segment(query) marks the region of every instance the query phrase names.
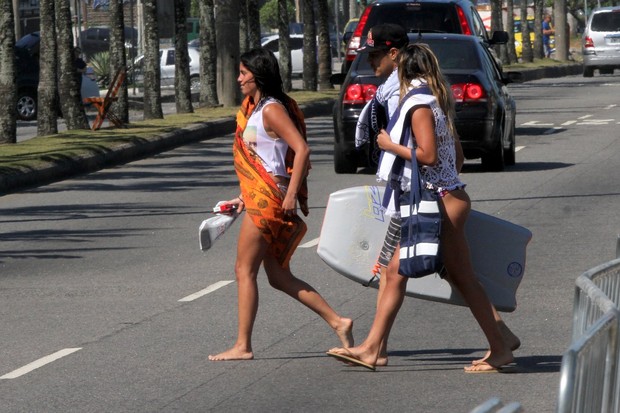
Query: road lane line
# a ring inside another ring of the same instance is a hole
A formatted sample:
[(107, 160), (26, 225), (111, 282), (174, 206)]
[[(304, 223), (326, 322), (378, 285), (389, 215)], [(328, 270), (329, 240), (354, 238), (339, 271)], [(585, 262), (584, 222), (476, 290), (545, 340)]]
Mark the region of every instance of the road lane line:
[(14, 379), (26, 374), (45, 365), (50, 363), (75, 352), (81, 350), (81, 348), (67, 348), (52, 354), (39, 359), (24, 366), (0, 377), (0, 379)]
[(219, 281), (211, 285), (204, 289), (178, 300), (180, 302), (189, 302), (199, 298), (205, 295), (215, 291), (229, 284), (234, 282), (234, 280), (226, 280), (224, 281)]
[(318, 237), (314, 239), (303, 244), (299, 245), (299, 248), (310, 248), (315, 246), (318, 245), (319, 239)]
[(609, 110), (614, 108), (618, 105), (614, 104), (612, 104), (608, 105), (608, 106), (603, 109), (605, 110)]
[(516, 146), (515, 148), (515, 152), (517, 152), (525, 148), (525, 146)]
[(560, 125), (562, 126), (567, 126), (577, 123), (577, 121), (575, 120), (572, 120), (565, 122)]
[(546, 130), (542, 133), (545, 135), (551, 134), (557, 132), (558, 130), (562, 130), (563, 128), (559, 126), (556, 126), (558, 127), (554, 127)]
[(587, 115), (583, 116), (578, 118), (579, 119), (586, 119), (593, 116), (594, 115)]

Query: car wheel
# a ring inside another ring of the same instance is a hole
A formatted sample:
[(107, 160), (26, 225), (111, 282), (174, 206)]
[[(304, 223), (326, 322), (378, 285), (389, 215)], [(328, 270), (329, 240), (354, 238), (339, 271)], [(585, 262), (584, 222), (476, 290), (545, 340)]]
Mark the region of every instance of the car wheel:
[(200, 88), (200, 77), (198, 76), (191, 76), (190, 79), (190, 89), (193, 91), (198, 91)]
[(17, 114), (19, 119), (26, 121), (30, 121), (36, 119), (37, 113), (37, 99), (35, 94), (28, 91), (23, 91), (18, 93), (17, 108)]
[(334, 168), (336, 173), (338, 174), (355, 173), (357, 170), (357, 160), (355, 156), (349, 152), (344, 151), (337, 143), (334, 146)]
[(504, 164), (508, 166), (515, 165), (516, 161), (516, 153), (515, 130), (515, 125), (513, 120), (509, 136), (509, 148), (504, 150)]
[(488, 152), (482, 154), (481, 160), (483, 169), (487, 171), (502, 171), (505, 165), (504, 154), (504, 149), (502, 140), (503, 132), (501, 128), (497, 131), (497, 135), (501, 138), (497, 139), (497, 144)]
[(584, 77), (593, 77), (594, 72), (594, 68), (590, 67), (584, 67), (583, 76)]

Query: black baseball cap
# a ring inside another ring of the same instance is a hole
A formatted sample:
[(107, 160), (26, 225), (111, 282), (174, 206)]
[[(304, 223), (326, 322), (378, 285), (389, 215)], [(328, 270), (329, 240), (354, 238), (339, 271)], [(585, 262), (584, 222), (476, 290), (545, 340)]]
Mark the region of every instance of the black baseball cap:
[(380, 50), (387, 51), (393, 48), (399, 49), (408, 44), (409, 41), (406, 30), (400, 25), (391, 23), (385, 23), (373, 27), (369, 30), (365, 44), (359, 49), (360, 51), (365, 50), (371, 51)]

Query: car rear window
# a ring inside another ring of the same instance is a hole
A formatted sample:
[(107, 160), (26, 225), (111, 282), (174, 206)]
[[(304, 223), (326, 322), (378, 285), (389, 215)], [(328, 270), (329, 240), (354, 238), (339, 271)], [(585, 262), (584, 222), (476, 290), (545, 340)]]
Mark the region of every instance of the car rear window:
[(610, 12), (603, 12), (594, 14), (591, 24), (591, 31), (610, 32), (620, 32), (620, 10)]
[[(469, 70), (474, 70), (480, 67), (480, 63), (479, 56), (476, 49), (476, 45), (472, 42), (452, 39), (448, 41), (441, 39), (427, 39), (420, 42), (427, 44), (436, 55), (441, 69), (448, 70), (460, 69)], [(359, 59), (358, 68), (357, 72), (362, 75), (372, 75), (374, 72), (368, 62), (367, 52), (361, 52)]]
[(421, 31), (426, 32), (462, 33), (455, 7), (457, 7), (452, 4), (422, 3), (410, 2), (412, 3), (388, 4), (383, 4), (375, 6), (370, 13), (361, 35), (366, 36), (370, 28), (379, 24), (388, 23), (395, 23), (400, 25), (408, 31), (413, 32)]

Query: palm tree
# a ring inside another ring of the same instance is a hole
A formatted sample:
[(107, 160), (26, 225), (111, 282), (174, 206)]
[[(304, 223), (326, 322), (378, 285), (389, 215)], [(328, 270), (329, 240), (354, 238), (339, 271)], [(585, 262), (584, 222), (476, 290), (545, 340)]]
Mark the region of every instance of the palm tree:
[(217, 34), (216, 38), (217, 42), (216, 47), (218, 75), (217, 84), (219, 97), (224, 106), (237, 106), (240, 102), (240, 91), (236, 80), (238, 76), (239, 68), (239, 0), (218, 0), (216, 28)]
[(261, 40), (260, 18), (259, 9), (259, 0), (246, 0), (247, 4), (248, 36), (248, 44), (249, 48), (255, 48), (260, 46)]
[(157, 0), (143, 0), (143, 12), (144, 30), (143, 34), (144, 42), (144, 57), (143, 61), (144, 83), (144, 119), (163, 119), (163, 112), (161, 102), (161, 80), (159, 50), (159, 34), (157, 16)]
[(174, 0), (175, 36), (175, 95), (176, 109), (177, 113), (193, 113), (193, 109), (191, 99), (191, 85), (189, 65), (189, 58), (187, 42), (187, 29), (186, 24), (187, 16), (185, 0)]
[(16, 143), (16, 112), (17, 92), (16, 87), (15, 44), (15, 39), (13, 5), (11, 0), (0, 0), (0, 33), (4, 34), (0, 38), (0, 143)]
[(291, 55), (289, 39), (289, 20), (287, 6), (287, 0), (278, 0), (278, 18), (279, 48), (279, 59), (280, 71), (283, 83), (283, 90), (286, 92), (290, 91), (292, 87), (291, 76), (292, 70)]
[(528, 0), (520, 0), (520, 18), (521, 22), (522, 44), (522, 62), (533, 62), (533, 58), (532, 47), (530, 40), (530, 31), (527, 19), (527, 8)]
[(534, 27), (535, 37), (534, 44), (533, 48), (534, 58), (541, 59), (544, 57), (544, 47), (542, 41), (542, 25), (544, 9), (544, 0), (534, 0)]
[(316, 30), (314, 10), (313, 0), (303, 0), (303, 7), (304, 35), (303, 46), (304, 44), (303, 64), (303, 90), (317, 91), (317, 76), (316, 43)]
[(331, 48), (329, 34), (329, 24), (328, 20), (329, 14), (328, 0), (317, 0), (318, 12), (318, 34), (319, 52), (318, 63), (319, 85), (319, 89), (333, 89), (333, 85), (330, 82), (332, 62), (331, 55)]
[(250, 49), (249, 42), (249, 20), (248, 11), (247, 0), (240, 0), (239, 19), (239, 25), (240, 53), (244, 53)]
[(55, 22), (55, 8), (53, 0), (41, 0), (39, 5), (40, 9), (40, 42), (39, 65), (39, 81), (37, 94), (38, 98), (37, 107), (37, 135), (42, 136), (56, 134), (58, 131), (57, 121), (58, 111), (57, 88), (57, 48)]
[(200, 41), (200, 96), (199, 98), (200, 106), (216, 106), (218, 103), (217, 90), (217, 63), (216, 40), (216, 35), (214, 13), (214, 4), (213, 0), (200, 0), (199, 4), (200, 16), (200, 31), (199, 35)]
[(75, 56), (73, 44), (73, 38), (70, 5), (70, 0), (57, 0), (55, 6), (55, 16), (57, 43), (59, 83), (58, 85), (59, 97), (63, 116), (68, 130), (83, 129), (88, 129), (89, 125), (81, 99), (79, 74), (75, 67)]
[[(110, 0), (109, 6), (110, 32), (110, 45), (109, 49), (110, 63), (110, 79), (113, 79), (116, 72), (120, 69), (127, 70), (127, 64), (125, 48), (124, 21), (123, 0)], [(123, 123), (128, 123), (129, 119), (129, 111), (127, 82), (123, 82), (117, 96), (118, 100), (114, 104), (114, 112), (120, 118)]]
[(517, 59), (514, 42), (514, 0), (506, 0), (506, 5), (507, 11), (506, 13), (507, 17), (505, 27), (505, 29), (509, 35), (509, 39), (507, 45), (507, 50), (508, 60), (506, 63), (510, 64), (512, 63), (516, 63)]

